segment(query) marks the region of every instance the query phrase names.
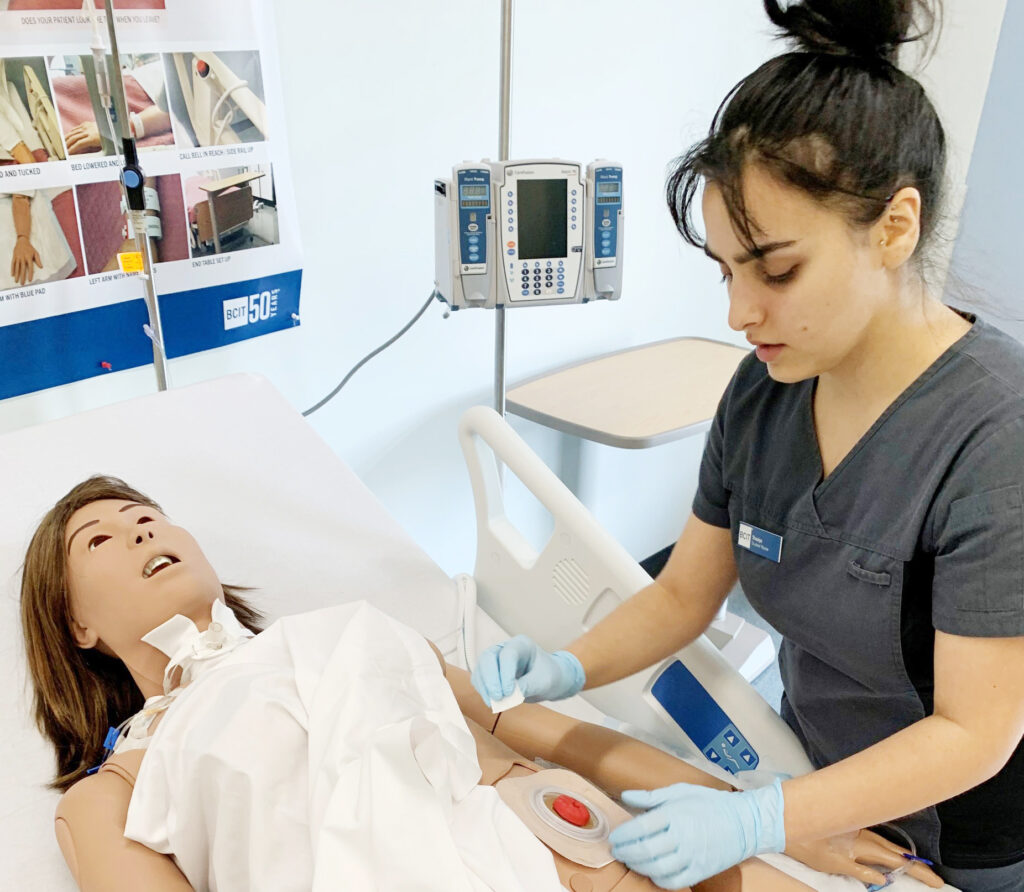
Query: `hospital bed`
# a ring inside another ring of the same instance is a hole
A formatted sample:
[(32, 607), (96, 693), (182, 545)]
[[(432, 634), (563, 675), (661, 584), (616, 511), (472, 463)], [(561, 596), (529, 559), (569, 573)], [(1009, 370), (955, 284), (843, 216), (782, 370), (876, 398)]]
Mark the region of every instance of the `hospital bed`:
[[(475, 575), (450, 578), (408, 537), (377, 500), (270, 384), (257, 376), (235, 375), (146, 397), (0, 436), (0, 586), (0, 754), (0, 888), (34, 888), (57, 892), (74, 892), (75, 887), (55, 843), (52, 826), (57, 794), (44, 788), (53, 771), (49, 750), (31, 724), (18, 607), (21, 562), (33, 528), (56, 499), (84, 477), (97, 472), (119, 476), (159, 501), (170, 516), (194, 534), (224, 582), (259, 588), (249, 596), (271, 619), (344, 601), (367, 600), (432, 639), (452, 663), (466, 667), (482, 649), (507, 634), (476, 601), (498, 605), (535, 573), (550, 574), (565, 560), (574, 561), (605, 588), (641, 584), (647, 577), (498, 417), (486, 409), (473, 409), (462, 422), (461, 436), (475, 482), (480, 548)], [(555, 550), (534, 554), (504, 517), (500, 501), (502, 464), (536, 492), (556, 518)], [(817, 888), (856, 891), (864, 887), (853, 880), (814, 875), (782, 856), (772, 856), (777, 864)], [(578, 697), (559, 707), (581, 718), (617, 726), (595, 703)], [(916, 882), (902, 877), (892, 889), (922, 889)], [(640, 709), (630, 722), (643, 733), (644, 713)]]

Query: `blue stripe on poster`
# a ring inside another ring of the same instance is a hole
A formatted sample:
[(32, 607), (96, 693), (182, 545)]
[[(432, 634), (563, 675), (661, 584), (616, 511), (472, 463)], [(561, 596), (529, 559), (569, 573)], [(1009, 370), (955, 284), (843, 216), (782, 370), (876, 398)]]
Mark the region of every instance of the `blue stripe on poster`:
[(81, 311), (0, 327), (0, 399), (16, 396), (107, 373), (102, 363), (106, 363), (115, 371), (152, 363), (152, 346), (142, 327), (149, 320), (145, 302), (139, 299)]
[(160, 296), (161, 317), (167, 354), (171, 358), (229, 344), (296, 325), (298, 313), (302, 270), (288, 272), (250, 280)]
[[(105, 362), (113, 372), (152, 363), (152, 345), (142, 330), (149, 317), (143, 300), (141, 299), (0, 327), (0, 400), (108, 373)], [(301, 269), (279, 275), (159, 296), (167, 355), (172, 358), (221, 346), (293, 326), (298, 323)]]

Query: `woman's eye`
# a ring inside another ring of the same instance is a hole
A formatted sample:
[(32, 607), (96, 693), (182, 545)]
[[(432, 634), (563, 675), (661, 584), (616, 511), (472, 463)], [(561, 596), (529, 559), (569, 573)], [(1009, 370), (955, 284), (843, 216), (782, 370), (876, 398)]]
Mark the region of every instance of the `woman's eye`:
[(794, 266), (789, 270), (778, 275), (773, 275), (763, 272), (765, 282), (771, 285), (782, 285), (792, 280), (795, 276), (798, 267)]
[(87, 546), (89, 551), (91, 551), (110, 538), (108, 535), (96, 535), (90, 539)]

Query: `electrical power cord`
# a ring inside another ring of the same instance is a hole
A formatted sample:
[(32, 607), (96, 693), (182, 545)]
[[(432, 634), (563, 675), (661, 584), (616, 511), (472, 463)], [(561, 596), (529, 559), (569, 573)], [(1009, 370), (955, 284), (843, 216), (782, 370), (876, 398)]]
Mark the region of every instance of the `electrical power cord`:
[(435, 299), (440, 300), (440, 296), (435, 289), (426, 302), (409, 322), (398, 332), (387, 341), (368, 354), (362, 359), (349, 371), (338, 385), (326, 396), (313, 406), (302, 413), (303, 417), (308, 416), (319, 409), (336, 396), (361, 367), (394, 343), (408, 331), (420, 318), (426, 311)]

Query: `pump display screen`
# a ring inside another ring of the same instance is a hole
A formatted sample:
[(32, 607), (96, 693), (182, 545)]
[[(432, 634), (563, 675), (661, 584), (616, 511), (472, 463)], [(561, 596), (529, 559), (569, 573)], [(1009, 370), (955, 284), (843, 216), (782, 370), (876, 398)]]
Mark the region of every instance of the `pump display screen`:
[(490, 202), (488, 195), (489, 187), (485, 184), (480, 185), (463, 185), (460, 187), (461, 199), (460, 204), (462, 208), (479, 207), (488, 207)]
[(617, 193), (619, 190), (619, 184), (616, 182), (598, 183), (598, 192), (606, 193), (611, 192)]
[(517, 183), (519, 257), (524, 260), (567, 256), (567, 195), (568, 181), (564, 179), (522, 179)]

